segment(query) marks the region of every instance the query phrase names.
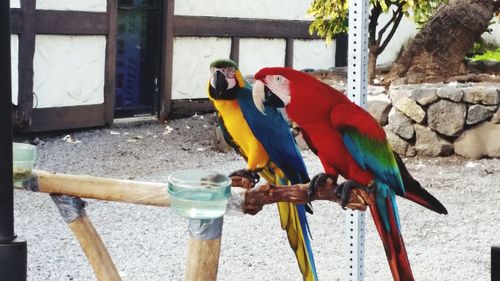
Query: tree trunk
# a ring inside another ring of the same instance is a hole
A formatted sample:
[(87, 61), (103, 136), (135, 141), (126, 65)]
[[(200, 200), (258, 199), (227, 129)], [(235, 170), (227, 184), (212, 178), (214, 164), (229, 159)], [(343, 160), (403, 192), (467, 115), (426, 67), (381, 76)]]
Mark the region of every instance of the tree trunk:
[(493, 0), (450, 0), (449, 4), (439, 8), (430, 20), (416, 36), (412, 42), (407, 46), (392, 68), (387, 77), (390, 81), (399, 77), (407, 77), (407, 83), (419, 83), (425, 81), (441, 81), (448, 77), (465, 74), (464, 58), (466, 53), (480, 37), (487, 27), (495, 12), (498, 7)]
[(376, 73), (376, 68), (377, 58), (378, 56), (377, 51), (379, 46), (377, 45), (372, 45), (370, 46), (369, 47), (368, 67), (368, 78), (369, 84), (372, 84), (374, 79), (375, 79)]

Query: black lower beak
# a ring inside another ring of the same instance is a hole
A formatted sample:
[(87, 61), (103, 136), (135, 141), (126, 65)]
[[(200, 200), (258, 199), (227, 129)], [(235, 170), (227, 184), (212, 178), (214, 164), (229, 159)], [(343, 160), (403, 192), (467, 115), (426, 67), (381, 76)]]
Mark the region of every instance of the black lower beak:
[(275, 94), (266, 86), (265, 85), (264, 90), (265, 94), (264, 105), (277, 108), (281, 108), (285, 106), (282, 100)]

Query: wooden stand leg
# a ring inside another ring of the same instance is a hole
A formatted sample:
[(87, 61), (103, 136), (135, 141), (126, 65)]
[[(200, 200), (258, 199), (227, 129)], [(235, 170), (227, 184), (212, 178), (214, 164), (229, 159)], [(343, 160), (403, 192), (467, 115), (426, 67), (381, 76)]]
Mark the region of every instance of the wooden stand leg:
[(102, 281), (120, 281), (122, 280), (108, 252), (99, 235), (96, 231), (92, 223), (86, 215), (83, 216), (68, 224), (86, 255), (95, 273), (97, 280)]
[(188, 250), (185, 280), (188, 281), (217, 281), (217, 275), (221, 242), (221, 238), (223, 219), (221, 218), (211, 220), (190, 220), (189, 225), (190, 237), (188, 243)]
[(56, 204), (61, 214), (80, 244), (86, 256), (94, 271), (97, 280), (102, 281), (120, 281), (122, 280), (104, 244), (89, 218), (87, 216), (84, 209), (85, 202), (79, 198), (63, 195), (60, 196), (52, 195), (52, 198)]

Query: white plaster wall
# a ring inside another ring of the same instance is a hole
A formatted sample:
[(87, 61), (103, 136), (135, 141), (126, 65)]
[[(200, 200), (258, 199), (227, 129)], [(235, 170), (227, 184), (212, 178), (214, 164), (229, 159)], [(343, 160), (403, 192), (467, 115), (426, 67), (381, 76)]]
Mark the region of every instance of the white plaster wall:
[(18, 103), (18, 50), (19, 42), (18, 35), (11, 35), (11, 74), (12, 80), (11, 78), (12, 84), (12, 102), (17, 105)]
[(50, 35), (37, 35), (35, 43), (34, 66), (34, 91), (38, 99), (37, 108), (70, 106), (96, 104), (100, 104), (104, 102), (104, 82), (105, 50), (106, 40), (105, 36), (72, 36)]
[(107, 6), (107, 0), (36, 0), (36, 9), (53, 10), (68, 10), (87, 11), (106, 12)]
[(293, 67), (296, 69), (303, 69), (307, 68), (320, 69), (327, 69), (331, 67), (335, 66), (335, 51), (336, 45), (334, 40), (332, 43), (328, 44), (323, 40), (294, 40), (294, 44)]
[(283, 39), (240, 39), (239, 62), (239, 66), (243, 75), (252, 75), (263, 67), (270, 66), (284, 66), (286, 41)]
[[(411, 39), (418, 33), (416, 26), (412, 19), (405, 17), (403, 17), (398, 28), (396, 32), (384, 51), (379, 55), (377, 60), (377, 64), (383, 64), (390, 63), (394, 62), (402, 47)], [(380, 29), (387, 23), (391, 16), (391, 14), (382, 14), (379, 20), (377, 29)], [(389, 29), (385, 33), (385, 37), (389, 33)]]
[(288, 0), (266, 0), (262, 1), (248, 0), (180, 0), (175, 2), (174, 12), (178, 15), (209, 16), (230, 17), (248, 18), (277, 19), (302, 20), (310, 17), (306, 14), (311, 2), (310, 0), (296, 0), (292, 1)]
[(172, 89), (172, 99), (204, 98), (208, 97), (207, 87), (210, 74), (209, 65), (213, 60), (221, 58), (229, 58), (231, 45), (231, 39), (215, 38), (176, 37), (174, 41)]
[(10, 7), (13, 8), (20, 8), (20, 0), (10, 0)]
[(500, 20), (496, 20), (496, 22), (488, 27), (493, 30), (490, 32), (492, 33), (484, 33), (482, 36), (482, 37), (486, 42), (494, 44), (500, 47)]

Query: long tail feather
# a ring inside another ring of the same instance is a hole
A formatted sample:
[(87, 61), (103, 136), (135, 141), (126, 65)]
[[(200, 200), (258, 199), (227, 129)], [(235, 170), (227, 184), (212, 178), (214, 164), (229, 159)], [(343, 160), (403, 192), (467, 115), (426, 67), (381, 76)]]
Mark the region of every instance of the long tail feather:
[(306, 213), (304, 205), (297, 205), (292, 203), (280, 202), (278, 206), (282, 227), (286, 232), (290, 245), (294, 252), (304, 280), (309, 281), (318, 280), (310, 240), (308, 234), (308, 226), (306, 217)]
[[(318, 280), (310, 239), (308, 234), (309, 228), (307, 221), (305, 208), (304, 205), (297, 205), (293, 203), (280, 202), (277, 204), (280, 217), (281, 227), (286, 231), (289, 243), (295, 254), (304, 281), (314, 281)], [(280, 179), (274, 175), (273, 171), (272, 171), (267, 168), (260, 173), (266, 181), (279, 184), (287, 184), (288, 182)]]
[(407, 169), (404, 163), (396, 152), (394, 154), (405, 188), (405, 198), (406, 198), (431, 210), (440, 214), (448, 214), (447, 210), (439, 200), (437, 199), (421, 186), (419, 182), (413, 178)]
[(375, 225), (383, 243), (393, 278), (396, 281), (413, 281), (414, 279), (402, 236), (400, 231), (399, 218), (395, 201), (395, 195), (387, 186), (387, 190), (380, 192), (379, 188), (373, 196), (373, 202), (370, 202), (370, 209)]

